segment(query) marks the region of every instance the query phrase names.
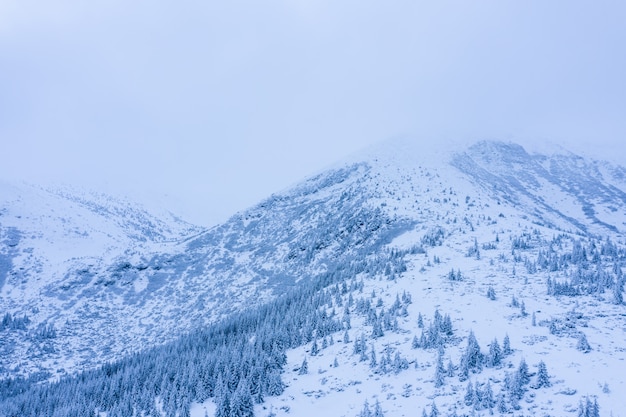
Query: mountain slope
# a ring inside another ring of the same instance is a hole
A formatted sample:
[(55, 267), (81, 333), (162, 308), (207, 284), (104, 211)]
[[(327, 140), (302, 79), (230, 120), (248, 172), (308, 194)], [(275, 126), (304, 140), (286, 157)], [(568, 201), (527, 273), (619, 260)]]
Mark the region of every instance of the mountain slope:
[[(7, 245), (7, 256), (12, 254), (8, 281), (4, 288), (0, 308), (16, 317), (28, 316), (31, 334), (40, 326), (51, 326), (56, 336), (45, 339), (45, 348), (34, 334), (18, 335), (4, 359), (2, 366), (8, 374), (38, 372), (64, 373), (98, 364), (146, 347), (166, 342), (252, 304), (257, 305), (312, 275), (325, 271), (363, 253), (373, 252), (409, 224), (385, 214), (367, 202), (363, 184), (368, 168), (363, 165), (354, 165), (311, 179), (283, 195), (276, 195), (221, 226), (187, 237), (157, 241), (107, 233), (104, 239), (84, 238), (99, 245), (94, 251), (104, 253), (100, 259), (87, 256), (47, 265), (39, 260), (22, 259), (20, 253), (37, 253), (37, 244), (45, 246), (47, 255), (54, 250), (73, 254), (72, 247), (82, 244), (71, 235), (65, 248), (61, 247), (55, 234), (43, 232), (18, 246)], [(93, 217), (86, 220), (86, 229), (102, 219)], [(6, 227), (14, 233), (28, 234), (21, 229)], [(22, 363), (14, 372), (9, 365)], [(79, 219), (84, 215), (77, 213), (71, 218)]]
[[(626, 313), (623, 302), (623, 279), (626, 179), (623, 168), (569, 154), (533, 154), (516, 144), (484, 141), (463, 149), (424, 150), (407, 141), (372, 150), (277, 195), (207, 231), (186, 227), (177, 237), (161, 232), (143, 240), (131, 221), (122, 226), (134, 247), (94, 260), (87, 267), (74, 264), (49, 277), (42, 278), (22, 254), (37, 251), (21, 244), (25, 229), (3, 221), (5, 283), (0, 306), (12, 316), (4, 330), (4, 375), (33, 374), (39, 380), (89, 367), (197, 332), (208, 325), (278, 299), (283, 294), (316, 288), (315, 308), (325, 319), (340, 321), (343, 330), (306, 324), (290, 336), (283, 376), (286, 391), (265, 395), (265, 402), (254, 407), (258, 415), (314, 415), (327, 408), (334, 415), (359, 415), (366, 400), (373, 407), (377, 400), (387, 415), (413, 415), (422, 408), (432, 414), (433, 403), (445, 415), (498, 412), (528, 415), (565, 415), (578, 409), (580, 400), (599, 400), (604, 414), (618, 416), (626, 405), (617, 393), (624, 391)], [(155, 393), (158, 404), (175, 409), (196, 399), (190, 413), (202, 416), (221, 403), (221, 392), (167, 400)], [(502, 345), (507, 334), (513, 351), (493, 363), (494, 338)], [(537, 387), (537, 371), (542, 360), (549, 372), (548, 386)], [(524, 377), (522, 363), (528, 364), (531, 383), (514, 379)], [(214, 370), (204, 376), (214, 385), (219, 377)], [(480, 353), (468, 358), (475, 337)], [(188, 384), (197, 384), (197, 377), (185, 373)], [(439, 354), (446, 374), (437, 373)], [(44, 247), (46, 233), (34, 240)], [(308, 373), (301, 371), (304, 358), (308, 363)], [(465, 398), (470, 382), (474, 393)], [(482, 399), (491, 389), (493, 400)]]
[[(407, 151), (376, 160), (380, 174), (373, 168), (372, 177), (385, 178), (384, 189), (378, 188), (378, 196), (386, 192), (391, 209), (418, 220), (414, 229), (397, 238), (390, 246), (400, 249), (423, 243), (426, 254), (407, 254), (408, 270), (397, 280), (365, 279), (351, 310), (353, 317), (346, 344), (338, 337), (314, 355), (311, 343), (289, 352), (286, 379), (288, 386), (284, 394), (259, 407), (259, 414), (312, 416), (324, 411), (339, 416), (363, 415), (365, 401), (373, 413), (377, 401), (387, 416), (408, 416), (423, 411), (432, 416), (433, 404), (442, 415), (485, 415), (493, 413), (524, 415), (566, 415), (587, 408), (586, 400), (599, 402), (603, 415), (620, 416), (626, 404), (619, 394), (626, 390), (622, 376), (626, 368), (626, 310), (623, 303), (624, 221), (624, 192), (623, 169), (569, 154), (552, 156), (530, 154), (517, 144), (482, 142), (451, 156), (450, 162), (458, 171), (451, 170), (437, 157), (426, 158), (417, 166), (407, 156)], [(474, 333), (486, 359), (495, 340), (509, 339), (513, 350), (498, 366), (483, 365), (461, 376), (470, 333)], [(451, 315), (454, 335), (442, 343), (443, 376), (437, 377), (438, 347), (424, 345), (423, 336), (436, 321), (437, 312)], [(359, 313), (359, 300), (369, 300), (380, 318), (391, 312), (405, 293), (411, 295), (412, 303), (401, 302), (404, 312), (392, 315), (397, 322), (385, 330), (384, 336), (378, 336), (371, 320), (372, 312)], [(522, 362), (527, 364), (531, 377), (519, 398), (512, 398), (510, 386)], [(547, 364), (550, 387), (535, 388), (539, 363)], [(410, 368), (397, 370), (395, 356), (406, 360)], [(306, 357), (309, 373), (300, 376), (299, 368)], [(365, 337), (364, 352), (356, 352), (359, 339)], [(491, 402), (483, 399), (488, 385), (493, 397)], [(389, 357), (386, 371), (380, 362)], [(469, 385), (475, 392), (467, 398)], [(580, 343), (589, 340), (589, 349)], [(424, 326), (418, 324), (422, 315)]]

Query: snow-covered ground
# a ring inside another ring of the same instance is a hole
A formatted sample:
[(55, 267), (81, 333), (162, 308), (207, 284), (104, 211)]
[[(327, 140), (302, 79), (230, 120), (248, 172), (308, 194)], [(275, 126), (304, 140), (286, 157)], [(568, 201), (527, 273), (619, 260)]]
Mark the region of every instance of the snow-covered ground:
[[(276, 195), (208, 232), (178, 222), (122, 222), (125, 211), (84, 209), (84, 201), (52, 193), (21, 194), (7, 187), (0, 217), (4, 242), (20, 241), (3, 246), (4, 259), (11, 259), (0, 299), (0, 308), (16, 315), (27, 314), (36, 323), (53, 322), (57, 329), (53, 353), (29, 354), (30, 342), (14, 334), (16, 348), (8, 354), (24, 363), (23, 369), (46, 369), (63, 374), (157, 344), (244, 307), (267, 301), (285, 289), (356, 256), (376, 256), (366, 251), (404, 250), (407, 270), (397, 274), (355, 275), (353, 281), (363, 283), (363, 289), (335, 298), (327, 313), (344, 314), (346, 304), (352, 320), (346, 344), (343, 331), (318, 342), (319, 352), (312, 355), (312, 343), (288, 351), (284, 393), (255, 406), (256, 416), (319, 415), (358, 416), (367, 401), (373, 411), (377, 400), (386, 416), (432, 415), (433, 403), (442, 415), (488, 415), (490, 409), (464, 402), (469, 381), (484, 391), (489, 384), (496, 402), (502, 392), (513, 415), (560, 416), (577, 412), (580, 400), (598, 400), (602, 416), (625, 416), (626, 305), (616, 304), (610, 287), (575, 296), (549, 294), (548, 280), (571, 281), (582, 274), (599, 274), (615, 280), (626, 250), (626, 182), (623, 168), (564, 154), (532, 155), (516, 144), (483, 141), (468, 148), (418, 149), (407, 141), (368, 151), (287, 191)], [(423, 315), (424, 331), (432, 323), (435, 311), (450, 316), (454, 334), (443, 345), (443, 364), (454, 368), (441, 387), (434, 383), (438, 348), (413, 348), (413, 337), (421, 337), (418, 316)], [(472, 331), (485, 355), (494, 339), (501, 345), (508, 334), (512, 351), (500, 365), (469, 373), (469, 379), (459, 378), (460, 364)], [(386, 329), (383, 336), (373, 337), (372, 324), (357, 310), (356, 299), (368, 299), (379, 316), (405, 294), (410, 294), (411, 302), (401, 302), (407, 313), (396, 314), (397, 329)], [(507, 374), (514, 375), (523, 360), (532, 375), (516, 411), (508, 397)], [(86, 331), (101, 332), (119, 331), (100, 345), (97, 337), (88, 339), (90, 354), (87, 362), (77, 341)], [(378, 367), (383, 357), (406, 359), (409, 368), (385, 373)], [(533, 389), (539, 362), (546, 363), (551, 386)], [(213, 415), (212, 400), (193, 406), (192, 416)], [(363, 231), (377, 213), (390, 224)], [(556, 270), (540, 262), (548, 253), (562, 261)], [(365, 337), (366, 354), (354, 353), (354, 341)], [(584, 353), (577, 346), (583, 333), (592, 349)], [(608, 242), (618, 249), (615, 254), (601, 252)], [(79, 259), (92, 272), (76, 273)], [(304, 359), (308, 364), (307, 374), (300, 371)], [(461, 279), (451, 279), (451, 273), (460, 271)], [(372, 348), (378, 365), (371, 367)], [(42, 207), (54, 215), (41, 216)], [(575, 253), (584, 247), (584, 259)]]

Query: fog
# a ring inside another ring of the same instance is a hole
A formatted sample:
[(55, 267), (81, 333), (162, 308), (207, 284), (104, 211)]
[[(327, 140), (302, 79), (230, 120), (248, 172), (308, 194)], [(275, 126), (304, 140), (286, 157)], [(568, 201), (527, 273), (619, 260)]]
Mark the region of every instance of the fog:
[(20, 0), (4, 0), (0, 6), (0, 178), (36, 182), (60, 182), (130, 195), (146, 201), (159, 201), (197, 224), (211, 225), (359, 149), (395, 137), (411, 137), (431, 147), (440, 136), (512, 140), (523, 143), (553, 142), (574, 150), (626, 164), (626, 53), (626, 4), (613, 1), (418, 1), (290, 0), (206, 2), (48, 0), (36, 6)]

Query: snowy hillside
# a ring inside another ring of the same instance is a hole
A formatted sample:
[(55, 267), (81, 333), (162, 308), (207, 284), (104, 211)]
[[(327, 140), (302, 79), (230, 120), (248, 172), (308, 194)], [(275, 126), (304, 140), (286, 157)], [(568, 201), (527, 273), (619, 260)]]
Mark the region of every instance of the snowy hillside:
[[(0, 365), (7, 376), (18, 374), (59, 375), (91, 367), (150, 346), (164, 343), (252, 304), (258, 305), (296, 284), (361, 254), (371, 252), (408, 224), (387, 216), (367, 202), (363, 182), (368, 169), (363, 165), (352, 166), (311, 179), (283, 195), (276, 195), (221, 226), (205, 231), (188, 226), (177, 236), (157, 232), (167, 226), (146, 214), (129, 208), (101, 207), (95, 202), (51, 196), (51, 202), (40, 203), (30, 195), (13, 201), (28, 201), (47, 214), (23, 216), (12, 214), (17, 226), (11, 227), (9, 215), (18, 209), (7, 209), (5, 262), (8, 279), (2, 290), (1, 311), (30, 321), (27, 328), (14, 331), (7, 337), (6, 352)], [(29, 240), (13, 244), (10, 236), (30, 236)], [(39, 330), (46, 328), (53, 337), (38, 338)], [(21, 227), (19, 222), (28, 223), (33, 217), (39, 221)], [(60, 208), (49, 207), (55, 203), (65, 205)], [(65, 214), (57, 219), (56, 212)]]
[[(379, 276), (356, 275), (359, 289), (327, 306), (351, 317), (348, 333), (324, 338), (289, 352), (284, 379), (287, 385), (284, 395), (269, 399), (261, 408), (262, 414), (312, 416), (324, 413), (341, 416), (367, 415), (363, 404), (368, 403), (373, 416), (378, 402), (386, 416), (434, 415), (433, 406), (442, 415), (566, 415), (579, 412), (579, 402), (599, 402), (602, 415), (623, 416), (626, 366), (626, 308), (623, 303), (623, 276), (626, 187), (622, 168), (570, 155), (547, 156), (530, 154), (516, 144), (482, 142), (452, 156), (451, 163), (458, 171), (448, 169), (435, 155), (416, 166), (409, 151), (377, 159), (372, 169), (372, 178), (381, 178), (375, 193), (395, 213), (414, 219), (417, 225), (388, 245), (399, 250), (422, 244), (425, 253), (407, 254), (408, 270), (395, 279)], [(467, 352), (471, 350), (470, 334), (474, 335), (480, 348), (476, 365), (467, 367)], [(515, 388), (520, 363), (527, 365), (530, 383)], [(504, 338), (510, 339), (511, 352), (494, 362), (493, 351), (503, 351)], [(450, 315), (452, 332), (442, 334), (439, 315)], [(537, 378), (541, 362), (550, 375), (546, 383)], [(300, 367), (305, 359), (309, 371), (301, 376)], [(377, 328), (376, 320), (388, 323)]]
[[(93, 347), (94, 343), (86, 334), (98, 335), (98, 331), (110, 331), (101, 321), (88, 319), (92, 314), (99, 316), (99, 304), (113, 310), (115, 305), (107, 305), (113, 295), (98, 292), (97, 288), (107, 288), (123, 268), (122, 260), (137, 258), (140, 254), (175, 250), (178, 241), (200, 233), (202, 229), (184, 222), (169, 213), (162, 213), (156, 216), (137, 205), (108, 196), (65, 188), (45, 189), (26, 184), (0, 183), (0, 314), (27, 320), (28, 324), (24, 329), (5, 330), (2, 345), (3, 352), (0, 368), (3, 374), (26, 373), (48, 369), (52, 360), (57, 361), (56, 368), (64, 368), (57, 362), (65, 355), (71, 363), (81, 360)], [(55, 337), (40, 338), (35, 335), (47, 328)], [(111, 317), (112, 325), (117, 326), (124, 317)], [(81, 337), (78, 341), (71, 340), (74, 334)], [(95, 344), (108, 342), (101, 339)]]
[[(305, 416), (310, 415), (363, 416), (456, 415), (595, 415), (625, 416), (626, 308), (623, 302), (623, 265), (626, 258), (626, 169), (568, 153), (534, 154), (515, 144), (484, 141), (463, 149), (424, 150), (406, 141), (374, 148), (269, 199), (210, 230), (200, 230), (172, 219), (164, 222), (134, 210), (104, 206), (92, 200), (33, 189), (27, 197), (4, 198), (1, 217), (3, 282), (0, 306), (8, 314), (2, 324), (2, 371), (5, 378), (31, 374), (31, 381), (6, 380), (1, 390), (9, 401), (0, 405), (7, 415), (71, 414), (101, 411), (110, 415), (246, 415)], [(121, 362), (55, 384), (34, 386), (34, 382), (87, 369), (122, 358)], [(43, 396), (64, 397), (55, 407), (32, 400)], [(79, 404), (61, 394), (68, 390), (84, 397)]]

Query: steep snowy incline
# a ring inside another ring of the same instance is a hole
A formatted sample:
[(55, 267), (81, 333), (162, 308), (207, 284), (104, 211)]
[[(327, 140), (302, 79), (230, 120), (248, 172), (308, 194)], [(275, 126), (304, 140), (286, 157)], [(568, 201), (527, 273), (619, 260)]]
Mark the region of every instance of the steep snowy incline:
[[(623, 365), (623, 347), (610, 339), (623, 340), (624, 319), (621, 263), (625, 262), (626, 182), (623, 168), (562, 153), (541, 156), (512, 143), (483, 141), (466, 148), (422, 149), (408, 141), (382, 145), (271, 197), (220, 226), (205, 231), (189, 228), (178, 241), (159, 231), (142, 243), (134, 219), (123, 224), (132, 248), (99, 258), (81, 254), (85, 267), (57, 266), (55, 277), (38, 277), (33, 266), (24, 274), (18, 265), (29, 253), (21, 243), (22, 229), (3, 223), (3, 267), (11, 283), (3, 290), (0, 307), (18, 319), (4, 334), (2, 371), (5, 376), (43, 371), (41, 378), (75, 372), (172, 340), (235, 313), (269, 301), (301, 284), (341, 271), (354, 276), (351, 293), (331, 294), (327, 315), (346, 310), (354, 317), (347, 336), (351, 343), (365, 335), (366, 353), (353, 354), (353, 346), (337, 344), (312, 358), (310, 345), (289, 352), (286, 394), (257, 407), (257, 412), (288, 415), (288, 409), (306, 416), (302, 404), (329, 407), (341, 400), (345, 408), (337, 409), (337, 415), (356, 415), (365, 400), (378, 401), (394, 415), (406, 415), (414, 403), (428, 410), (434, 400), (449, 413), (472, 410), (460, 398), (469, 380), (459, 380), (458, 372), (471, 330), (484, 347), (508, 333), (515, 350), (499, 368), (473, 372), (470, 381), (485, 390), (487, 382), (505, 396), (511, 396), (510, 376), (524, 357), (533, 368), (544, 357), (553, 376), (551, 389), (506, 398), (506, 407), (513, 411), (524, 397), (527, 412), (555, 415), (574, 410), (581, 396), (601, 397), (615, 411), (622, 405), (616, 396), (604, 393), (605, 383), (615, 393), (623, 387), (616, 369)], [(453, 364), (456, 381), (433, 387), (437, 349), (429, 345), (419, 356), (413, 348), (413, 336), (419, 337), (417, 314), (431, 317), (435, 310), (451, 314), (455, 335), (445, 344), (445, 359)], [(378, 359), (397, 354), (411, 362), (412, 372), (402, 366), (400, 377), (372, 371), (359, 360), (373, 349)], [(576, 339), (587, 333), (594, 346), (588, 363), (577, 356)], [(391, 309), (397, 316), (385, 318), (385, 336), (376, 336), (374, 315), (382, 320)], [(297, 375), (304, 356), (320, 376)], [(396, 307), (395, 296), (406, 292), (412, 294), (413, 305)], [(366, 294), (374, 294), (369, 309), (352, 303)], [(368, 268), (391, 260), (397, 261), (397, 268)], [(53, 246), (43, 233), (34, 241)], [(99, 210), (114, 219), (120, 211)], [(97, 220), (85, 215), (86, 225), (99, 224)], [(330, 351), (340, 367), (329, 366)], [(71, 246), (60, 251), (70, 259)], [(477, 404), (475, 412), (489, 409)], [(210, 408), (211, 402), (196, 405)]]
[[(277, 194), (249, 210), (235, 216), (223, 225), (176, 241), (169, 239), (140, 241), (113, 230), (97, 235), (99, 225), (108, 218), (117, 219), (118, 209), (96, 210), (101, 216), (76, 210), (84, 205), (75, 202), (59, 211), (75, 221), (84, 220), (83, 228), (72, 225), (66, 218), (45, 217), (26, 231), (6, 225), (7, 239), (5, 263), (9, 279), (0, 302), (0, 310), (16, 317), (28, 316), (29, 324), (26, 329), (10, 332), (3, 344), (6, 352), (0, 365), (6, 375), (40, 373), (44, 375), (59, 374), (96, 366), (124, 355), (166, 342), (241, 309), (264, 302), (298, 283), (365, 253), (373, 253), (411, 225), (373, 205), (366, 185), (370, 168), (365, 164), (358, 164), (321, 174), (284, 193)], [(52, 263), (36, 255), (57, 250), (68, 258)], [(90, 252), (76, 254), (72, 247), (82, 243), (81, 238), (96, 247)], [(14, 246), (15, 232), (19, 236), (29, 233), (33, 241)], [(68, 225), (71, 239), (65, 237), (63, 227), (56, 231), (55, 222)], [(137, 231), (132, 220), (122, 230), (131, 235)], [(46, 205), (53, 203), (31, 199), (36, 204)], [(74, 229), (82, 231), (75, 239), (71, 233)], [(100, 207), (90, 202), (87, 207)], [(131, 220), (142, 216), (133, 214)]]
[[(168, 250), (174, 252), (176, 242), (199, 233), (203, 230), (185, 222), (168, 213), (156, 216), (137, 205), (108, 196), (64, 188), (46, 189), (27, 184), (10, 184), (0, 181), (0, 313), (18, 317), (27, 317), (29, 321), (28, 329), (5, 333), (1, 344), (4, 353), (0, 368), (11, 375), (11, 367), (30, 374), (35, 368), (47, 369), (47, 355), (67, 346), (67, 340), (57, 346), (50, 340), (43, 342), (37, 338), (37, 332), (46, 326), (62, 331), (61, 322), (70, 327), (76, 305), (97, 306), (96, 294), (90, 288), (105, 284), (115, 272), (102, 274), (116, 264), (116, 259), (136, 257), (138, 253)], [(91, 326), (98, 327), (98, 322), (79, 330), (88, 334)], [(59, 341), (64, 338), (62, 333), (57, 333)], [(67, 354), (75, 354), (70, 347)], [(85, 340), (84, 345), (88, 346), (90, 340)]]
[[(626, 326), (623, 265), (626, 260), (626, 244), (623, 233), (624, 195), (623, 168), (569, 154), (532, 155), (516, 144), (483, 141), (465, 151), (439, 155), (405, 145), (401, 151), (386, 149), (370, 159), (372, 196), (381, 206), (413, 220), (414, 227), (394, 239), (387, 250), (421, 247), (407, 254), (408, 269), (397, 277), (355, 275), (348, 294), (329, 287), (327, 313), (342, 312), (344, 330), (289, 351), (285, 374), (286, 392), (254, 407), (258, 416), (314, 416), (324, 413), (345, 417), (426, 415), (437, 416), (510, 415), (529, 416), (598, 415), (625, 416)], [(210, 415), (217, 407), (210, 401), (194, 406), (194, 416)], [(450, 314), (450, 327), (442, 318)]]
[(472, 146), (465, 152), (456, 155), (453, 160), (453, 165), (487, 189), (492, 191), (494, 197), (519, 206), (524, 211), (543, 222), (548, 222), (557, 227), (568, 228), (584, 233), (604, 234), (609, 231), (623, 233), (626, 229), (626, 182), (622, 168), (597, 161), (586, 160), (574, 154), (544, 155), (532, 155), (519, 145), (489, 142), (481, 142)]

